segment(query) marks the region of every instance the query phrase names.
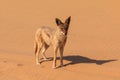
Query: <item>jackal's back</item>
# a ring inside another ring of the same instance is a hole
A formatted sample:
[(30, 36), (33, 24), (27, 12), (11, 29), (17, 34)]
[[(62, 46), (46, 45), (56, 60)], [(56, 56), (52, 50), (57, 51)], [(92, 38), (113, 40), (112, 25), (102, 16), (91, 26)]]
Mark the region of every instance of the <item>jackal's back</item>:
[(41, 27), (37, 30), (35, 35), (36, 39), (37, 40), (41, 42), (43, 42), (47, 44), (48, 45), (52, 44), (51, 43), (51, 41), (55, 31), (55, 29), (52, 29), (54, 28), (43, 26), (45, 27)]

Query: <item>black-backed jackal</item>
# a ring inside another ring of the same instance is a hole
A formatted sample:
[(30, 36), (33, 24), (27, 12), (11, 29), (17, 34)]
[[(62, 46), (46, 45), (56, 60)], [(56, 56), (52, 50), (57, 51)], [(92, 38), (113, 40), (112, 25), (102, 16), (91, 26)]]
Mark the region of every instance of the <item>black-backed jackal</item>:
[(63, 66), (63, 54), (65, 43), (66, 45), (67, 35), (68, 31), (71, 18), (72, 17), (68, 17), (65, 21), (66, 22), (62, 22), (60, 19), (56, 18), (57, 29), (53, 29), (49, 27), (41, 27), (36, 31), (35, 38), (35, 50), (36, 60), (36, 64), (40, 64), (39, 59), (39, 54), (40, 52), (44, 60), (48, 60), (45, 55), (45, 51), (49, 48), (48, 47), (52, 45), (54, 49), (53, 65), (52, 68), (56, 68), (56, 62), (57, 52), (59, 49), (60, 53), (60, 66)]

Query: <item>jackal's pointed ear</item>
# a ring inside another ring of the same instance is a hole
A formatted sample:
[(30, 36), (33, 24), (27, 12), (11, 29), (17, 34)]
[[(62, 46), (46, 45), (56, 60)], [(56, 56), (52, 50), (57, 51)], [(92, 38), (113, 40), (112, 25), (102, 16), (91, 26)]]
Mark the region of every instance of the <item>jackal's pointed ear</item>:
[(56, 24), (59, 26), (61, 24), (63, 24), (61, 20), (57, 18), (54, 20), (56, 20)]
[(71, 16), (70, 16), (66, 19), (65, 24), (69, 25), (71, 20)]

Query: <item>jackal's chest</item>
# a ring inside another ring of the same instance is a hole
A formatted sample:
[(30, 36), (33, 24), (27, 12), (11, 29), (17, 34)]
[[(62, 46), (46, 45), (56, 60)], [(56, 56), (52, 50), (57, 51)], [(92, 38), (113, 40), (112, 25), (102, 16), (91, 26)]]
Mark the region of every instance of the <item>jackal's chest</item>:
[(58, 46), (64, 46), (66, 42), (67, 38), (66, 36), (57, 36), (55, 37), (54, 37), (53, 41), (53, 45)]
[(64, 46), (66, 42), (66, 39), (62, 40), (64, 41), (59, 40), (58, 43), (60, 46)]

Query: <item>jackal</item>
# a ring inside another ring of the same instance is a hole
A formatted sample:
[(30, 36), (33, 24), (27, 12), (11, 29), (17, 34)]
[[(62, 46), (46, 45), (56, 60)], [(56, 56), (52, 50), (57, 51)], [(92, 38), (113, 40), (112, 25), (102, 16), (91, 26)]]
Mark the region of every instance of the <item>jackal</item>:
[(52, 45), (54, 49), (53, 65), (52, 68), (56, 68), (56, 62), (57, 52), (59, 49), (60, 53), (60, 65), (62, 68), (63, 64), (63, 55), (64, 47), (66, 43), (67, 39), (67, 35), (68, 31), (71, 18), (71, 16), (69, 17), (64, 21), (66, 22), (62, 22), (60, 19), (56, 18), (55, 20), (57, 25), (57, 28), (55, 29), (53, 29), (49, 27), (41, 27), (36, 31), (35, 36), (35, 52), (36, 60), (36, 64), (40, 64), (39, 59), (39, 54), (40, 52), (44, 60), (48, 60), (45, 55), (45, 51), (49, 48), (48, 47)]

